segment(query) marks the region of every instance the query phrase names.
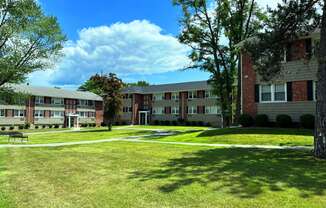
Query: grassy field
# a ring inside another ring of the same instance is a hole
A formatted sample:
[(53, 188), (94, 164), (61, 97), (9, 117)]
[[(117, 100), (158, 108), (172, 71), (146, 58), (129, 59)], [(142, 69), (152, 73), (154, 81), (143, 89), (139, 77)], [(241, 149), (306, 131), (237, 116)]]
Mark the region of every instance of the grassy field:
[(310, 153), (302, 151), (234, 149), (184, 146), (176, 145), (130, 143), (124, 142), (56, 148), (10, 149), (0, 149), (0, 208), (48, 207), (55, 208), (113, 207), (117, 208), (136, 207), (144, 208), (149, 207), (284, 207), (325, 207), (326, 201), (326, 162), (313, 159)]
[(191, 142), (198, 143), (205, 143), (228, 144), (244, 144), (267, 145), (294, 146), (313, 146), (313, 134), (312, 130), (296, 129), (283, 129), (261, 128), (232, 128), (230, 129), (221, 129), (204, 131), (198, 130), (193, 130), (193, 132), (184, 132), (177, 135), (161, 137), (157, 137), (147, 138), (148, 139), (153, 139), (161, 141)]
[[(149, 130), (131, 130), (127, 129), (123, 130), (114, 130), (110, 132), (105, 129), (91, 129), (87, 130), (72, 132), (61, 132), (55, 133), (57, 132), (45, 133), (41, 132), (34, 134), (29, 135), (29, 142), (24, 144), (39, 144), (54, 143), (67, 142), (86, 141), (99, 140), (103, 139), (118, 138), (133, 136), (146, 135), (154, 133)], [(0, 137), (0, 144), (8, 144), (8, 138), (5, 136)], [(33, 132), (36, 133), (36, 131)]]

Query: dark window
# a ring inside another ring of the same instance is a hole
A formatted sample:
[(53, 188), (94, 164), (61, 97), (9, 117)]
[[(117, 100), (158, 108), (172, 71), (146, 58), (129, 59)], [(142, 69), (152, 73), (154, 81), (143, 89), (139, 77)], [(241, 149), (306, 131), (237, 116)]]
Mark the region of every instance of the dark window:
[(260, 100), (259, 97), (260, 94), (259, 85), (255, 85), (255, 102), (258, 103), (259, 103)]
[(287, 82), (287, 101), (292, 101), (293, 99), (292, 84), (292, 82)]
[(312, 80), (308, 80), (310, 81), (307, 81), (307, 97), (309, 101), (313, 101), (314, 99), (313, 85), (313, 81)]
[(311, 38), (307, 39), (305, 41), (305, 46), (306, 58), (310, 59), (312, 56), (312, 42)]

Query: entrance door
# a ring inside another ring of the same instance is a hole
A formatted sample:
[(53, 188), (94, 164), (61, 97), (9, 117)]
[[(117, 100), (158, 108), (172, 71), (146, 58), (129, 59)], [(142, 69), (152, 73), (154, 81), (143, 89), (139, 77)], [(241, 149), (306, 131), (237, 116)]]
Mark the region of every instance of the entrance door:
[(75, 126), (75, 117), (71, 116), (67, 116), (69, 117), (66, 117), (66, 127), (69, 128), (74, 128)]
[(147, 119), (148, 121), (147, 116), (147, 112), (140, 112), (139, 115), (139, 125), (147, 125), (148, 122)]

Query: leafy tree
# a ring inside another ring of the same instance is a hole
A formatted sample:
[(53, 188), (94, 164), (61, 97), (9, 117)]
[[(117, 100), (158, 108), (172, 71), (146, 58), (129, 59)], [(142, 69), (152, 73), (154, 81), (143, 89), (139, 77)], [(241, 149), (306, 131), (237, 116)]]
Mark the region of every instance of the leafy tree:
[(263, 21), (267, 20), (267, 16), (258, 6), (255, 0), (220, 0), (221, 2), (220, 12), (221, 22), (223, 26), (224, 34), (228, 41), (227, 45), (229, 49), (230, 65), (230, 70), (234, 76), (236, 76), (237, 83), (236, 90), (236, 99), (232, 101), (236, 103), (234, 120), (238, 123), (241, 112), (241, 84), (241, 60), (238, 51), (237, 45), (244, 40), (254, 36), (263, 28)]
[(215, 8), (210, 8), (210, 2), (203, 0), (174, 0), (174, 5), (181, 6), (183, 13), (183, 17), (181, 20), (182, 30), (179, 36), (179, 41), (184, 44), (188, 45), (192, 50), (189, 56), (193, 63), (192, 65), (187, 68), (191, 69), (196, 68), (210, 73), (211, 75), (209, 82), (214, 86), (214, 91), (219, 98), (218, 101), (221, 107), (222, 122), (224, 127), (227, 122), (231, 111), (232, 97), (232, 89), (231, 87), (234, 81), (232, 73), (230, 70), (230, 60), (228, 54), (228, 48), (222, 42), (222, 28), (220, 8), (221, 8), (221, 3), (219, 0)]
[(135, 83), (127, 83), (126, 86), (128, 87), (132, 86), (145, 87), (150, 85), (148, 82), (144, 81), (139, 81)]
[(0, 87), (2, 87), (8, 83), (19, 83), (25, 80), (26, 76), (30, 73), (50, 67), (54, 59), (61, 55), (60, 52), (66, 39), (61, 30), (56, 18), (52, 16), (46, 16), (42, 11), (41, 7), (37, 4), (35, 0), (0, 0), (0, 82)]
[(104, 106), (104, 121), (107, 126), (108, 126), (108, 130), (111, 131), (113, 122), (118, 114), (121, 110), (122, 106), (122, 95), (121, 91), (124, 85), (123, 84), (122, 80), (118, 78), (115, 74), (111, 73), (108, 75), (101, 75), (97, 74), (93, 76), (84, 84), (82, 88), (88, 91), (94, 92), (103, 98)]
[[(301, 35), (314, 31), (316, 28), (321, 26), (321, 37), (318, 61), (319, 61), (317, 92), (317, 99), (316, 122), (314, 149), (314, 155), (319, 158), (326, 158), (326, 60), (326, 8), (325, 1), (321, 0), (303, 0), (299, 1), (293, 0), (289, 1), (283, 0), (283, 3), (278, 5), (278, 7), (274, 10), (269, 10), (270, 18), (266, 25), (265, 30), (256, 37), (246, 41), (244, 49), (245, 48), (252, 58), (255, 70), (266, 80), (270, 80), (278, 74), (282, 68), (281, 62), (283, 59), (284, 54), (283, 45), (296, 39)], [(319, 6), (322, 6), (323, 10), (322, 19), (318, 11)]]

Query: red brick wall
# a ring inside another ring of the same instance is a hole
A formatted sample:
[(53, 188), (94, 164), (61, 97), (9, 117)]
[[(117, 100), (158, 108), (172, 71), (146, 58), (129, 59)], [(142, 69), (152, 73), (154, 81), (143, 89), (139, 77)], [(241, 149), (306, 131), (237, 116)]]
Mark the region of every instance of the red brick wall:
[(51, 98), (49, 97), (45, 97), (44, 99), (44, 103), (47, 104), (51, 104)]
[(291, 54), (292, 60), (299, 60), (305, 58), (306, 53), (305, 44), (305, 40), (300, 40), (293, 42), (291, 45), (292, 49), (291, 50), (292, 53)]
[(77, 100), (71, 99), (65, 99), (65, 112), (68, 113), (77, 113)]
[(95, 111), (96, 125), (99, 126), (100, 126), (104, 119), (103, 118), (103, 102), (96, 101), (95, 103), (95, 107), (96, 113)]
[(257, 113), (257, 105), (255, 102), (255, 92), (256, 74), (253, 68), (251, 59), (248, 54), (243, 54), (242, 57), (242, 81), (243, 101), (243, 113), (251, 115), (251, 116), (255, 116)]
[(171, 114), (171, 107), (165, 107), (165, 114)]
[(306, 101), (308, 100), (307, 89), (307, 81), (295, 81), (293, 82), (292, 83), (292, 89), (293, 97), (293, 101)]
[(197, 98), (204, 98), (205, 94), (205, 91), (201, 90), (199, 91), (197, 91)]
[(180, 92), (180, 106), (181, 112), (180, 110), (181, 119), (187, 119), (187, 113), (188, 97), (188, 92)]
[(171, 100), (172, 93), (165, 93), (165, 100)]
[(133, 109), (132, 120), (132, 124), (138, 124), (139, 122), (139, 113), (138, 113), (140, 108), (141, 108), (143, 101), (143, 95), (139, 94), (134, 94), (133, 99)]
[(34, 115), (35, 103), (35, 99), (36, 98), (33, 97), (29, 98), (26, 104), (26, 122), (32, 124), (34, 123), (34, 117), (33, 113)]

